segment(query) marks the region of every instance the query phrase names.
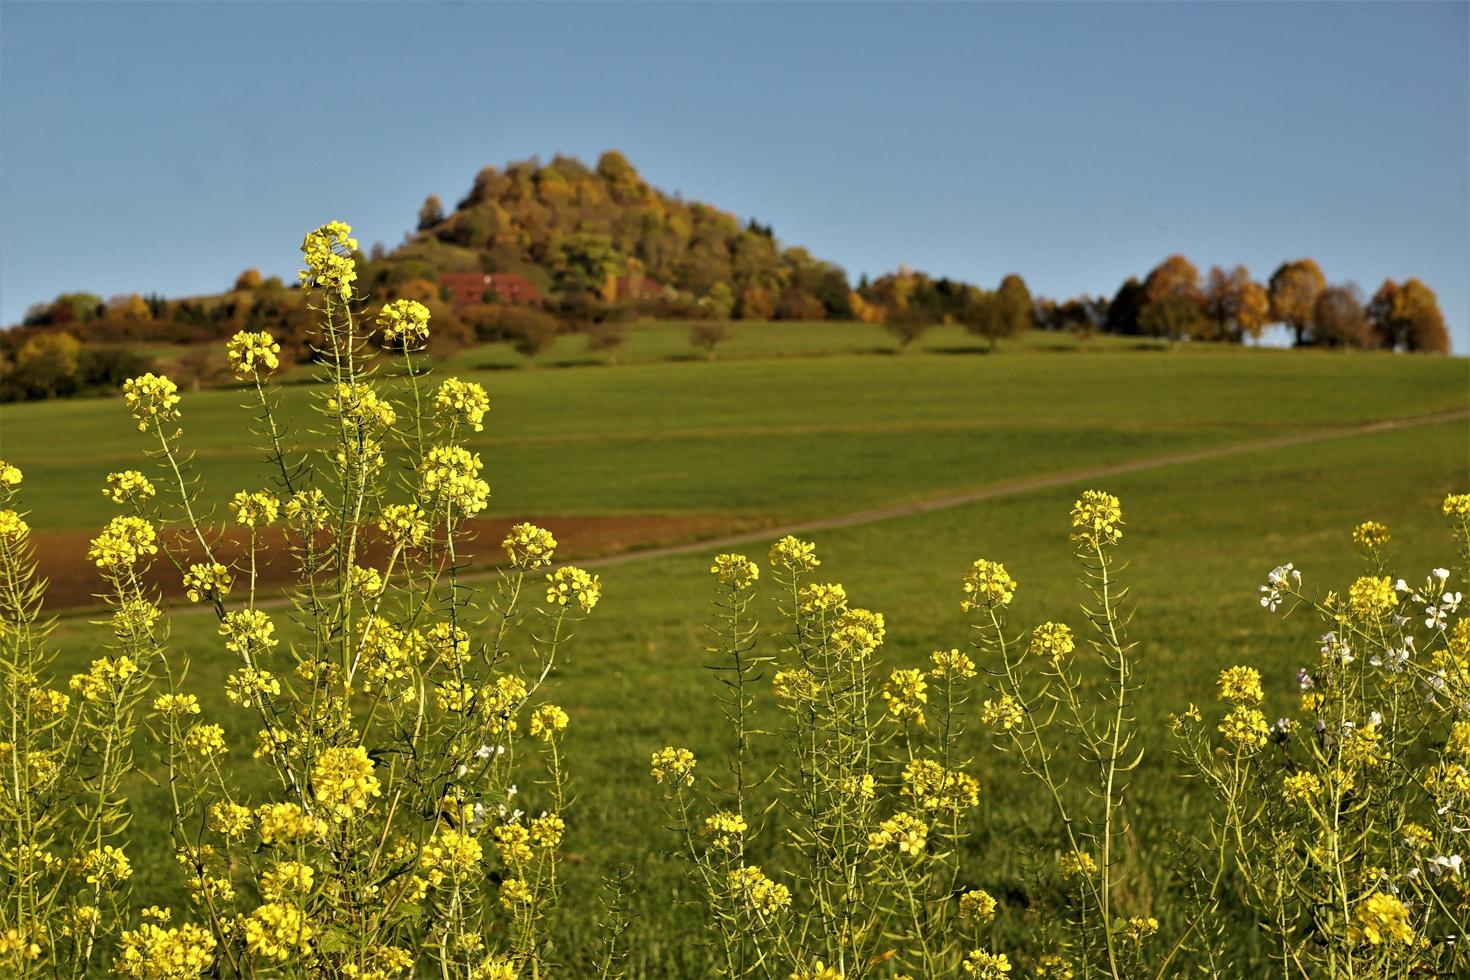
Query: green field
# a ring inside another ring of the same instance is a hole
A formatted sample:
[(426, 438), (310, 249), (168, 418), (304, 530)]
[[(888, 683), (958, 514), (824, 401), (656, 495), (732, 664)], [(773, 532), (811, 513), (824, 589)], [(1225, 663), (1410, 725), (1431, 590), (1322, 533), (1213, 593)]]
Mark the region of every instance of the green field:
[[(668, 359), (678, 335), (639, 330), (618, 366), (498, 370), (503, 352), (487, 348), (457, 353), (451, 369), (488, 387), (494, 408), (474, 446), (484, 455), (498, 514), (536, 514), (555, 530), (555, 515), (718, 514), (784, 524), (1020, 480), (1217, 447), (1470, 409), (1470, 368), (1460, 359), (1199, 348), (1135, 350), (1100, 344), (1091, 350), (951, 352), (941, 336), (898, 356), (877, 352), (876, 336), (855, 342), (805, 327), (787, 345), (762, 332), (710, 362)], [(1357, 567), (1348, 532), (1364, 518), (1388, 523), (1400, 573), (1413, 579), (1451, 558), (1437, 508), (1445, 493), (1470, 486), (1470, 420), (1452, 420), (1137, 470), (1100, 484), (1121, 497), (1145, 686), (1138, 708), (1147, 761), (1132, 781), (1130, 887), (1145, 895), (1160, 886), (1164, 833), (1191, 797), (1171, 775), (1164, 714), (1210, 698), (1215, 671), (1237, 661), (1262, 668), (1274, 708), (1285, 711), (1296, 668), (1316, 654), (1314, 622), (1266, 615), (1255, 590), (1271, 567), (1292, 560), (1318, 589), (1337, 588)], [(553, 696), (573, 715), (567, 744), (578, 796), (567, 847), (573, 853), (561, 952), (574, 965), (591, 949), (597, 879), (619, 862), (638, 869), (633, 975), (704, 976), (706, 951), (669, 941), (668, 915), (697, 916), (660, 828), (648, 752), (671, 742), (710, 756), (723, 744), (703, 656), (709, 551), (603, 567), (604, 600), (582, 630)], [(817, 538), (824, 578), (844, 582), (853, 601), (888, 615), (887, 661), (904, 666), (967, 640), (958, 582), (975, 557), (1002, 560), (1021, 583), (1011, 620), (1077, 619), (1078, 590), (1065, 532), (1069, 503), (1092, 479), (827, 531)], [(117, 400), (82, 400), (6, 408), (0, 454), (26, 470), (25, 499), (36, 531), (91, 529), (110, 514), (98, 491), (107, 470), (136, 465), (143, 442)], [(1009, 908), (997, 932), (1002, 944), (1024, 949), (1027, 870), (1018, 856), (1056, 832), (1043, 801), (975, 736), (976, 772), (985, 788), (967, 868)], [(211, 391), (184, 399), (185, 427), (213, 501), (265, 482), (263, 467), (243, 446), (242, 392)], [(172, 646), (192, 659), (191, 682), (212, 714), (230, 715), (219, 684), (230, 668), (208, 616), (180, 609)], [(153, 787), (136, 784), (138, 889), (177, 886)], [(67, 672), (96, 655), (97, 630), (71, 618), (54, 634)], [(286, 387), (286, 413), (303, 420), (308, 385)], [(236, 747), (242, 757), (252, 726), (241, 721)], [(1243, 957), (1250, 957), (1250, 931), (1241, 928)]]

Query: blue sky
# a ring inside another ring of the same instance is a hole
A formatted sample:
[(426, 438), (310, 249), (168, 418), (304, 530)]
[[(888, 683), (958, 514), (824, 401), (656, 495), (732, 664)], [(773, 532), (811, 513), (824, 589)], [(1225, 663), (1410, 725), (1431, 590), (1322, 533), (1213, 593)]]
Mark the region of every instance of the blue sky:
[(1457, 352), (1470, 351), (1470, 7), (1463, 3), (960, 4), (4, 3), (0, 13), (0, 322), (16, 322), (28, 305), (68, 289), (186, 295), (219, 290), (247, 265), (290, 278), (303, 230), (334, 217), (350, 221), (363, 241), (398, 242), (429, 191), (456, 202), (481, 165), (564, 151), (590, 160), (616, 146), (655, 184), (773, 224), (779, 237), (858, 273), (876, 274), (901, 264), (987, 284), (1018, 270), (1039, 294), (1112, 293), (1123, 279), (1180, 250), (1200, 265), (1244, 263), (1263, 280), (1282, 259), (1316, 256), (1331, 281), (1355, 280), (1370, 294), (1384, 277), (1420, 276), (1440, 295)]

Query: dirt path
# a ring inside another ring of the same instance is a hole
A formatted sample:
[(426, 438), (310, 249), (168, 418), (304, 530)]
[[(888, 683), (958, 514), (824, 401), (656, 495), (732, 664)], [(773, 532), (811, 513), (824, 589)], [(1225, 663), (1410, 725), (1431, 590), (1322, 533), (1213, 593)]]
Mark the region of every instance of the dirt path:
[(1310, 432), (1131, 460), (1117, 464), (1092, 467), (986, 485), (982, 487), (921, 500), (875, 508), (695, 542), (631, 551), (586, 562), (586, 567), (609, 567), (638, 561), (706, 552), (713, 553), (749, 543), (773, 541), (788, 534), (800, 535), (867, 524), (1081, 482), (1171, 466), (1408, 428), (1442, 423), (1470, 418), (1470, 409), (1430, 415), (1377, 421), (1331, 430)]
[[(786, 535), (804, 535), (822, 531), (846, 528), (961, 506), (1075, 483), (1096, 481), (1109, 477), (1228, 457), (1354, 437), (1405, 428), (1445, 423), (1470, 418), (1470, 409), (1423, 416), (1376, 421), (1334, 429), (1295, 434), (1150, 457), (1007, 481), (921, 500), (860, 510), (818, 519), (781, 525), (759, 525), (736, 533), (632, 549), (577, 561), (579, 565), (592, 569), (613, 567), (641, 561), (698, 554), (710, 554), (755, 543), (768, 543)], [(207, 611), (197, 607), (179, 606), (171, 610), (175, 616)], [(462, 576), (460, 581), (473, 581), (494, 573), (488, 569)], [(285, 604), (282, 598), (257, 603), (261, 608)], [(96, 614), (67, 610), (62, 618)]]

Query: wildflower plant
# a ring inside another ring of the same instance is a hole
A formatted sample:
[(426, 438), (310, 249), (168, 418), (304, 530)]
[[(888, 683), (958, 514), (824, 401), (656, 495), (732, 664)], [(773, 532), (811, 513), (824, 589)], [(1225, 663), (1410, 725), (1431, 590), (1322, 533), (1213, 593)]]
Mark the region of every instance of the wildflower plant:
[[(299, 449), (278, 416), (273, 380), (281, 348), (268, 333), (242, 332), (226, 345), (230, 365), (252, 393), (257, 442), (271, 483), (235, 492), (220, 522), (204, 506), (184, 435), (188, 409), (170, 379), (149, 374), (127, 382), (124, 395), (154, 467), (110, 475), (102, 492), (123, 510), (92, 541), (88, 556), (103, 582), (108, 640), (88, 670), (56, 685), (28, 525), (13, 505), (24, 479), (18, 468), (0, 462), (0, 701), (6, 733), (0, 747), (0, 872), (6, 883), (0, 914), (0, 973), (10, 976), (113, 974), (136, 978), (214, 976), (407, 977), (427, 969), (444, 978), (543, 976), (554, 967), (547, 925), (557, 908), (570, 798), (561, 742), (570, 718), (543, 695), (577, 624), (598, 603), (601, 582), (581, 569), (552, 566), (556, 541), (546, 529), (519, 524), (503, 544), (509, 562), (488, 589), (463, 580), (476, 518), (489, 503), (482, 461), (461, 439), (481, 429), (490, 403), (479, 385), (452, 379), (425, 391), (429, 312), (415, 302), (392, 302), (379, 317), (386, 336), (374, 344), (355, 285), (355, 245), (349, 226), (335, 221), (305, 236), (302, 280), (321, 322), (312, 349), (321, 373), (311, 451)], [(155, 752), (187, 908), (134, 910), (124, 781), (140, 770), (135, 745)], [(218, 653), (233, 663), (223, 694), (252, 718), (251, 730), (227, 729), (204, 711), (182, 651), (170, 647), (166, 618), (148, 572), (164, 560), (173, 564), (189, 600), (211, 610), (218, 623)], [(295, 581), (279, 596), (261, 586), (263, 561), (275, 549), (288, 554)]]

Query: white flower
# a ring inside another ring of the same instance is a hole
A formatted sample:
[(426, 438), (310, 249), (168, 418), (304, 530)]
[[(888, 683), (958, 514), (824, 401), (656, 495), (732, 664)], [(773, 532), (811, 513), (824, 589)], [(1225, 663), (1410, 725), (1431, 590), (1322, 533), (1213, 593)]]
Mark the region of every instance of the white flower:
[(1290, 563), (1272, 569), (1268, 576), (1267, 584), (1258, 588), (1263, 594), (1259, 603), (1273, 613), (1282, 601), (1294, 582), (1298, 587), (1301, 582), (1301, 573)]
[(1432, 570), (1432, 575), (1434, 577), (1442, 582), (1448, 579), (1450, 573), (1448, 569), (1440, 567)]
[(1430, 870), (1438, 876), (1448, 873), (1458, 876), (1461, 872), (1463, 861), (1459, 854), (1447, 855), (1439, 854), (1430, 861)]

